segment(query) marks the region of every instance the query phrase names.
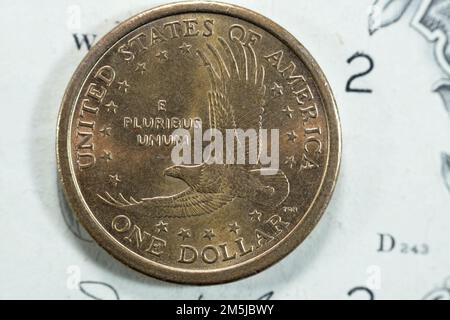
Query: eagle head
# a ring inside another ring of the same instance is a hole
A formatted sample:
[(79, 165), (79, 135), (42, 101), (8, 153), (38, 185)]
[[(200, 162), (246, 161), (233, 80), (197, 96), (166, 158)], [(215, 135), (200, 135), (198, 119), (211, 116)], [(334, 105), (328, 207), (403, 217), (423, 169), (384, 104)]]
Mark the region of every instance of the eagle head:
[(202, 171), (203, 165), (175, 165), (167, 168), (163, 171), (163, 175), (179, 179), (183, 181), (193, 188), (199, 183), (200, 178)]
[(175, 178), (182, 178), (182, 167), (180, 166), (175, 165), (167, 168), (163, 171), (163, 175), (168, 176)]

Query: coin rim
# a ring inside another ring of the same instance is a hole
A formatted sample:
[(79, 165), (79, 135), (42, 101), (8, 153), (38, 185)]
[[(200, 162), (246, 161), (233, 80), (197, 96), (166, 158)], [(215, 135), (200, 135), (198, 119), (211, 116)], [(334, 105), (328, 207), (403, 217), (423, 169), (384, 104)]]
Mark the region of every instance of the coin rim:
[[(196, 1), (166, 4), (140, 13), (119, 24), (93, 46), (75, 71), (67, 87), (62, 101), (58, 118), (56, 152), (59, 179), (67, 201), (72, 211), (91, 236), (107, 251), (114, 257), (130, 267), (145, 274), (170, 282), (203, 285), (225, 283), (255, 274), (269, 267), (294, 250), (310, 233), (320, 219), (330, 199), (336, 183), (340, 165), (341, 149), (341, 131), (339, 117), (334, 97), (328, 82), (318, 64), (305, 48), (286, 30), (266, 17), (243, 7), (219, 2)], [(226, 15), (244, 20), (265, 30), (287, 46), (299, 57), (309, 70), (319, 89), (324, 106), (328, 128), (328, 155), (327, 164), (320, 188), (313, 202), (305, 215), (287, 235), (267, 251), (253, 258), (233, 266), (211, 270), (189, 270), (167, 266), (147, 259), (128, 249), (111, 235), (99, 224), (85, 202), (79, 195), (78, 187), (72, 175), (71, 162), (68, 156), (70, 150), (68, 138), (72, 112), (78, 97), (81, 86), (97, 62), (111, 46), (132, 31), (154, 20), (173, 15), (185, 13), (202, 13), (200, 12)]]

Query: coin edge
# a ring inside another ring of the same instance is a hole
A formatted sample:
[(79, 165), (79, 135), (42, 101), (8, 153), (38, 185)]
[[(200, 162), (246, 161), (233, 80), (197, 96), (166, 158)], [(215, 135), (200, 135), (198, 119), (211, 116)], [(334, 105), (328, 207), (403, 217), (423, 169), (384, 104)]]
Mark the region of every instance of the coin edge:
[[(57, 142), (56, 146), (58, 173), (60, 183), (69, 206), (77, 218), (99, 245), (114, 257), (126, 265), (140, 272), (159, 279), (171, 282), (202, 285), (224, 283), (247, 277), (257, 273), (273, 265), (290, 253), (302, 243), (316, 225), (322, 216), (329, 202), (336, 184), (340, 166), (342, 142), (341, 137), (341, 130), (338, 112), (334, 96), (323, 72), (313, 57), (301, 43), (286, 30), (265, 16), (243, 7), (219, 2), (211, 2), (197, 1), (165, 4), (142, 12), (126, 20), (105, 35), (89, 52), (83, 59), (70, 80), (63, 97), (57, 123)], [(114, 238), (110, 235), (94, 220), (91, 212), (79, 197), (75, 181), (72, 177), (68, 155), (69, 148), (67, 138), (70, 125), (72, 109), (79, 93), (79, 88), (93, 67), (111, 44), (115, 43), (131, 31), (154, 20), (172, 15), (192, 12), (217, 13), (239, 18), (264, 29), (290, 48), (302, 61), (308, 68), (318, 87), (326, 112), (328, 131), (328, 152), (327, 164), (319, 190), (309, 210), (293, 230), (268, 251), (240, 264), (216, 270), (184, 270), (162, 265), (144, 258), (130, 250), (117, 250), (117, 246), (109, 240)]]

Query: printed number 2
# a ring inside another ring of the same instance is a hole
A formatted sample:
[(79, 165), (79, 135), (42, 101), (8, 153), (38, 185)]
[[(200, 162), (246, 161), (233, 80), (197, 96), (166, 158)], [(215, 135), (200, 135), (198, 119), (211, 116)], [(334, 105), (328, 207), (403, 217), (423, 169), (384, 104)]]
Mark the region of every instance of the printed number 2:
[(351, 76), (347, 82), (346, 87), (346, 91), (349, 92), (367, 93), (371, 93), (373, 89), (360, 88), (356, 88), (352, 86), (352, 82), (356, 79), (364, 76), (368, 74), (373, 70), (374, 66), (374, 62), (372, 58), (367, 54), (360, 52), (356, 52), (355, 54), (350, 57), (347, 61), (348, 64), (351, 64), (355, 59), (360, 58), (364, 59), (368, 61), (368, 68), (364, 71), (355, 74)]
[(366, 295), (367, 293), (367, 299), (370, 300), (374, 300), (375, 298), (373, 291), (366, 287), (362, 287), (356, 287), (347, 292), (348, 296), (351, 296), (357, 292), (364, 292)]

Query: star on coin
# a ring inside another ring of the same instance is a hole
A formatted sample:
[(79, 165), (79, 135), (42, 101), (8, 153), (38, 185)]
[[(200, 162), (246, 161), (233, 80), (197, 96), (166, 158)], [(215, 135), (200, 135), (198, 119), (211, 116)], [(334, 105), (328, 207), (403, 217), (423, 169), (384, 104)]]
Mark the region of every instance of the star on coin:
[(294, 156), (293, 155), (291, 156), (287, 156), (284, 162), (284, 164), (286, 164), (292, 169), (296, 164), (297, 163)]
[(288, 136), (288, 141), (294, 142), (298, 137), (296, 133), (292, 130), (289, 132), (285, 134)]
[(128, 89), (130, 86), (126, 80), (122, 80), (124, 81), (118, 81), (118, 88), (119, 90), (123, 90), (126, 94), (128, 90)]
[(276, 82), (274, 82), (271, 88), (272, 94), (274, 97), (278, 97), (282, 95), (283, 95), (283, 87)]
[(238, 232), (238, 231), (240, 228), (237, 223), (238, 222), (236, 222), (228, 224), (229, 228), (229, 232), (232, 232), (236, 234), (237, 236)]
[(146, 63), (144, 62), (142, 63), (137, 63), (137, 68), (136, 66), (135, 72), (140, 72), (141, 74), (145, 73), (146, 69), (147, 71), (146, 67)]
[(121, 182), (121, 180), (118, 174), (117, 173), (114, 175), (109, 175), (109, 183), (111, 184), (115, 187), (117, 187), (119, 182)]
[(212, 229), (205, 229), (203, 236), (203, 238), (209, 238), (207, 239), (212, 240), (213, 237), (215, 237), (215, 235)]
[(287, 106), (283, 108), (282, 111), (283, 112), (290, 118), (292, 118), (292, 112), (293, 112), (295, 111), (288, 106)]
[(257, 211), (257, 209), (253, 210), (253, 211), (249, 213), (250, 219), (252, 221), (260, 221), (262, 214), (261, 212)]
[(179, 48), (182, 54), (185, 55), (191, 53), (190, 50), (192, 46), (193, 45), (188, 44), (184, 42), (183, 43)]
[(168, 60), (168, 52), (167, 50), (163, 50), (161, 51), (157, 54), (156, 55), (156, 56), (159, 60), (161, 62)]
[(159, 233), (163, 232), (167, 233), (168, 231), (168, 223), (165, 222), (161, 220), (162, 221), (158, 221), (160, 222), (154, 226), (157, 228), (157, 232)]
[(117, 108), (119, 107), (117, 104), (116, 105), (112, 99), (108, 104), (105, 104), (106, 109), (107, 107), (107, 112), (113, 112), (115, 114), (117, 112)]
[(99, 131), (101, 136), (103, 137), (110, 136), (111, 134), (111, 132), (112, 128), (110, 127), (102, 127)]
[(110, 152), (106, 150), (105, 151), (104, 149), (103, 154), (100, 158), (106, 161), (107, 163), (113, 159), (112, 156), (111, 152)]
[(181, 239), (184, 240), (187, 238), (191, 238), (192, 234), (191, 236), (191, 231), (188, 229), (180, 228), (179, 233), (178, 231), (177, 235), (183, 238)]

